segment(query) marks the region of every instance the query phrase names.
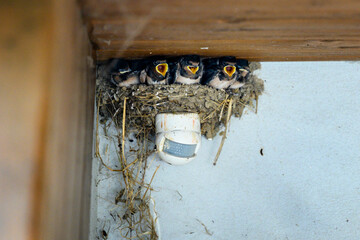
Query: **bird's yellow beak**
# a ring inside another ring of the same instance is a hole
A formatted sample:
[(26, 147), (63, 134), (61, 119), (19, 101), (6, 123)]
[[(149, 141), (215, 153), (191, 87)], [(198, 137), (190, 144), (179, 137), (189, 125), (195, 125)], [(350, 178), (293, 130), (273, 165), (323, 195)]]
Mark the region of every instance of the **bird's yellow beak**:
[(156, 71), (162, 75), (164, 78), (168, 70), (168, 64), (166, 63), (160, 63), (162, 64), (158, 64), (156, 67)]
[(238, 70), (241, 72), (241, 76), (245, 77), (249, 72), (248, 70), (244, 69), (242, 69), (242, 68)]
[(236, 71), (236, 67), (229, 65), (228, 65), (224, 67), (224, 71), (229, 77), (233, 77), (232, 76), (235, 72)]
[(187, 66), (187, 69), (194, 74), (196, 74), (196, 73), (199, 69), (198, 65), (197, 67), (189, 66)]

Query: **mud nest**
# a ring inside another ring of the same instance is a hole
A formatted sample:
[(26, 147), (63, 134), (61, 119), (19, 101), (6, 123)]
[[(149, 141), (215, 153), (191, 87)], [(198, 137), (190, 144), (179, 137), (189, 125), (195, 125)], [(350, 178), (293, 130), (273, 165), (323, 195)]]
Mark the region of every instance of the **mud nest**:
[[(97, 91), (100, 102), (100, 113), (104, 120), (112, 118), (117, 126), (121, 126), (122, 118), (122, 110), (124, 107), (124, 100), (126, 97), (126, 125), (130, 128), (141, 129), (146, 128), (150, 134), (153, 134), (155, 129), (155, 116), (159, 113), (179, 113), (184, 112), (199, 113), (201, 121), (201, 133), (208, 138), (213, 138), (219, 132), (221, 124), (225, 124), (226, 118), (226, 114), (228, 110), (230, 101), (232, 98), (232, 116), (241, 117), (243, 111), (246, 106), (257, 112), (257, 102), (258, 96), (264, 91), (264, 82), (255, 75), (250, 75), (248, 81), (242, 88), (234, 90), (218, 90), (208, 86), (200, 85), (179, 85), (175, 84), (169, 85), (136, 85), (128, 88), (122, 87), (114, 88), (104, 79), (100, 80)], [(250, 66), (252, 72), (261, 66), (257, 63), (251, 63)]]

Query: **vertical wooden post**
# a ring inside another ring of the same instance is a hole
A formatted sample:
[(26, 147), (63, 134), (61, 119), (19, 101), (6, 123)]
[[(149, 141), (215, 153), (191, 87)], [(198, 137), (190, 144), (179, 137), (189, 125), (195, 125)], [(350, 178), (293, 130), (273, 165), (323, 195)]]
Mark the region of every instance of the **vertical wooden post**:
[(95, 80), (91, 46), (87, 34), (86, 28), (82, 21), (81, 12), (75, 0), (31, 1), (4, 1), (0, 8), (0, 20), (3, 24), (0, 31), (0, 188), (2, 192), (0, 196), (0, 229), (3, 239), (87, 239), (89, 218), (90, 185), (92, 152), (92, 136)]

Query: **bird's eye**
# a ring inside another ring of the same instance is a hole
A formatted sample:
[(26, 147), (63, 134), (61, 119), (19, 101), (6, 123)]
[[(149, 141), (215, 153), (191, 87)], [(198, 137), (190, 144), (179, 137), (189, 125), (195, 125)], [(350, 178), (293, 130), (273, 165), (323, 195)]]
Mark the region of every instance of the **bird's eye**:
[(165, 76), (168, 70), (168, 64), (166, 63), (160, 63), (162, 64), (158, 64), (156, 67), (156, 71), (162, 75), (163, 76)]
[(231, 76), (235, 73), (236, 69), (234, 66), (228, 65), (224, 67), (224, 71), (228, 76), (233, 77)]
[(191, 66), (187, 66), (187, 69), (194, 74), (196, 74), (196, 73), (199, 69), (198, 65), (197, 67)]

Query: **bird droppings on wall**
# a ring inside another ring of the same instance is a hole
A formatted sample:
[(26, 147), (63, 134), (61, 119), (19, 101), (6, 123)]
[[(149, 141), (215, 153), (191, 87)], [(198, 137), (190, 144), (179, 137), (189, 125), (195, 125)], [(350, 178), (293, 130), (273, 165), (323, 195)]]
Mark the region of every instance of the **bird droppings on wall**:
[[(99, 138), (97, 137), (96, 156), (100, 161), (105, 170), (117, 173), (122, 177), (116, 195), (113, 200), (113, 205), (122, 206), (123, 211), (119, 215), (120, 232), (122, 236), (150, 239), (159, 239), (159, 231), (156, 226), (156, 214), (151, 197), (151, 183), (158, 168), (152, 173), (152, 177), (149, 183), (145, 183), (145, 176), (148, 165), (148, 157), (155, 152), (153, 140), (155, 131), (155, 116), (159, 113), (198, 113), (200, 117), (201, 132), (206, 138), (211, 139), (217, 135), (223, 125), (225, 129), (222, 134), (222, 140), (218, 153), (215, 158), (214, 166), (225, 140), (231, 116), (240, 117), (245, 107), (257, 112), (257, 99), (264, 89), (264, 81), (254, 76), (254, 71), (260, 68), (259, 63), (251, 63), (231, 57), (211, 58), (204, 59), (194, 55), (177, 58), (168, 58), (158, 57), (142, 60), (133, 60), (115, 59), (99, 64), (97, 70), (97, 116), (98, 124), (102, 124), (105, 134), (108, 125), (112, 125), (116, 130), (116, 136), (112, 139), (108, 136), (110, 142), (117, 143), (115, 149), (120, 165), (112, 166), (107, 165), (99, 147)], [(104, 154), (108, 154), (107, 147)]]

